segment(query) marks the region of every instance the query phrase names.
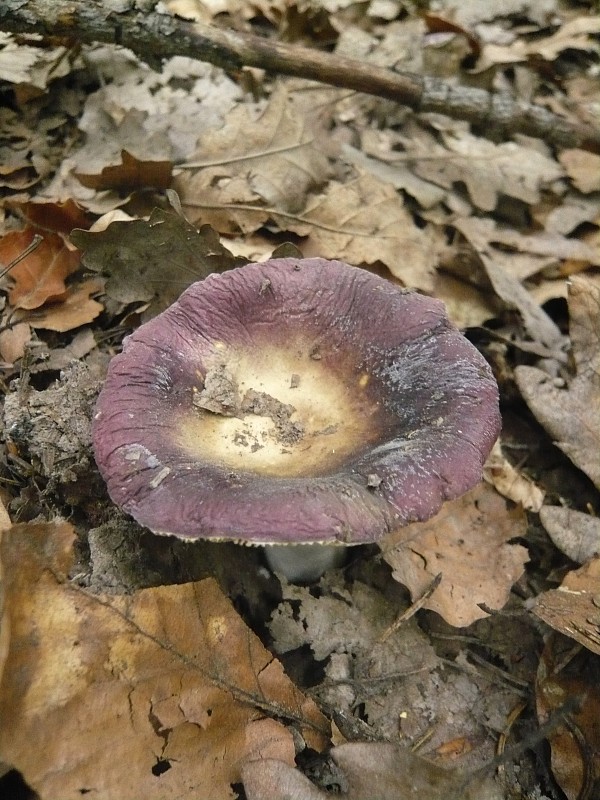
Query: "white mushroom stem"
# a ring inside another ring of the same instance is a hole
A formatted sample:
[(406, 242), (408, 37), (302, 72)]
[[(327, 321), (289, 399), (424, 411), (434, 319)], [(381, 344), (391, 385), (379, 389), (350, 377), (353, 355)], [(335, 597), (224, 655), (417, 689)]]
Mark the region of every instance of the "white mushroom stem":
[(346, 559), (347, 549), (344, 545), (311, 544), (300, 544), (296, 545), (268, 545), (264, 547), (266, 560), (273, 571), (282, 575), (289, 581), (293, 583), (312, 582), (318, 580), (326, 570), (341, 566)]

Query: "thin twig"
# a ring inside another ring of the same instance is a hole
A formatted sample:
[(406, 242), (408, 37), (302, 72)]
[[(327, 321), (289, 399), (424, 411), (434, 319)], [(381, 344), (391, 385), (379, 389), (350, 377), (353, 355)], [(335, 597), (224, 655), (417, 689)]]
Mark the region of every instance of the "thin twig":
[(417, 611), (421, 609), (439, 585), (442, 579), (442, 573), (438, 573), (419, 599), (413, 603), (410, 607), (397, 617), (395, 621), (387, 628), (379, 638), (379, 642), (383, 643), (404, 623), (414, 615)]

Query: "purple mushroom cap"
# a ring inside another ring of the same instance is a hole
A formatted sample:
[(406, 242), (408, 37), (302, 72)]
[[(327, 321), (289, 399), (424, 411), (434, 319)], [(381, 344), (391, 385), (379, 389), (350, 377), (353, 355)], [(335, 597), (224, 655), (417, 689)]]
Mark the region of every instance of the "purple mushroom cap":
[(334, 260), (285, 258), (214, 274), (188, 288), (172, 306), (125, 339), (123, 352), (112, 360), (94, 415), (93, 436), (96, 459), (113, 501), (153, 532), (191, 539), (228, 539), (258, 544), (330, 542), (348, 544), (372, 542), (404, 524), (433, 517), (444, 501), (463, 494), (481, 479), (482, 466), (500, 431), (497, 386), (487, 362), (448, 319), (443, 303), (397, 286), (366, 271)]

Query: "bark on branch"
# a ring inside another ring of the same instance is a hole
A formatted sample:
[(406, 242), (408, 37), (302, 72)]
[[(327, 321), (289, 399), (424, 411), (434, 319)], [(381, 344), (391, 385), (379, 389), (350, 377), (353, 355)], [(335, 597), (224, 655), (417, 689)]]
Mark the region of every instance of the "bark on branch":
[(130, 48), (143, 60), (153, 63), (165, 57), (184, 55), (208, 62), (227, 70), (238, 70), (244, 66), (257, 67), (272, 73), (301, 77), (390, 99), (417, 111), (442, 113), (453, 118), (470, 121), (484, 135), (495, 140), (502, 140), (517, 132), (542, 139), (552, 146), (582, 148), (600, 152), (600, 128), (567, 120), (540, 107), (472, 88), (452, 86), (436, 78), (398, 72), (304, 47), (273, 41), (256, 36), (186, 21), (170, 15), (139, 9), (154, 7), (156, 3), (142, 0), (0, 0), (0, 29), (16, 33), (35, 33), (70, 37), (83, 42), (115, 43)]

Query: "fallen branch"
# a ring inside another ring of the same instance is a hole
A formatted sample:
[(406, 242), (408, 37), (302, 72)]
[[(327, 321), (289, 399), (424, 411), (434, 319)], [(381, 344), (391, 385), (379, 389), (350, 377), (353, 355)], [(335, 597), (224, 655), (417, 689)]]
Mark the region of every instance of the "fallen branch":
[(421, 112), (436, 112), (473, 123), (483, 135), (495, 140), (505, 139), (517, 132), (542, 139), (552, 146), (582, 148), (600, 152), (600, 129), (583, 123), (574, 123), (543, 108), (477, 89), (453, 86), (436, 78), (395, 71), (316, 50), (183, 20), (166, 13), (140, 11), (139, 7), (154, 8), (157, 3), (140, 0), (0, 0), (0, 29), (9, 32), (65, 36), (84, 42), (100, 42), (118, 44), (129, 48), (145, 61), (155, 63), (165, 57), (184, 55), (208, 62), (227, 70), (238, 70), (245, 66), (261, 68), (272, 73), (300, 77), (389, 99)]

